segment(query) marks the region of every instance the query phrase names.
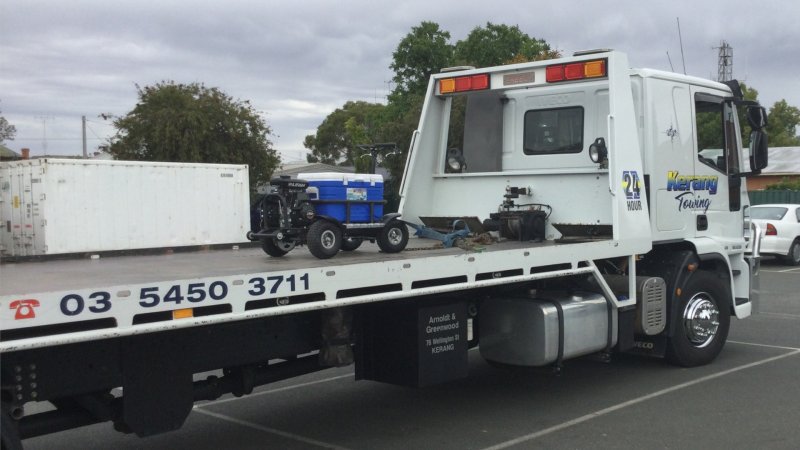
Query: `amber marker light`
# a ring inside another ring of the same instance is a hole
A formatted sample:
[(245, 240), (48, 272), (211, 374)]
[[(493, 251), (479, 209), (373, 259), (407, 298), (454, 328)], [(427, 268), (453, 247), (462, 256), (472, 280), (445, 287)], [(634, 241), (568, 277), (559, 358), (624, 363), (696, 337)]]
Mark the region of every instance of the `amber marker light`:
[(173, 310), (172, 312), (172, 316), (173, 320), (191, 318), (193, 317), (193, 309), (191, 308), (186, 308), (188, 309), (183, 309)]
[(455, 92), (456, 83), (454, 78), (446, 78), (448, 79), (443, 79), (439, 81), (440, 94), (452, 93)]
[(584, 67), (584, 77), (589, 78), (602, 77), (606, 75), (606, 60), (598, 60), (596, 61), (591, 61), (586, 63)]

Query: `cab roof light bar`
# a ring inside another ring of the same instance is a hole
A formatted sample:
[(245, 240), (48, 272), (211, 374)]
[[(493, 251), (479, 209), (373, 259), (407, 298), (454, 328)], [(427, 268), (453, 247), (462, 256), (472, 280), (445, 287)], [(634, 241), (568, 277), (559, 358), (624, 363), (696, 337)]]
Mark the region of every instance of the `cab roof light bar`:
[(607, 59), (595, 60), (564, 64), (559, 64), (551, 65), (546, 67), (546, 82), (551, 83), (555, 82), (572, 81), (585, 79), (598, 78), (607, 76)]
[(439, 80), (439, 88), (440, 94), (448, 94), (482, 90), (486, 90), (490, 88), (489, 74), (479, 74), (477, 75), (473, 75), (449, 78)]

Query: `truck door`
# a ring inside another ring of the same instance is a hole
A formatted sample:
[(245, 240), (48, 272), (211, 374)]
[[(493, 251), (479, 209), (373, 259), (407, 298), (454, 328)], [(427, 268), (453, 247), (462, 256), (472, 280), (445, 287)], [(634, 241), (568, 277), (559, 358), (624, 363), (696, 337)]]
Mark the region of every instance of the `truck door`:
[(678, 182), (685, 183), (687, 188), (680, 199), (680, 208), (691, 209), (696, 217), (696, 237), (710, 237), (718, 241), (727, 249), (741, 248), (743, 237), (743, 223), (741, 193), (741, 179), (731, 176), (740, 172), (740, 138), (738, 134), (736, 111), (733, 105), (717, 94), (705, 92), (698, 88), (694, 88), (695, 142), (696, 157), (694, 161), (694, 174)]

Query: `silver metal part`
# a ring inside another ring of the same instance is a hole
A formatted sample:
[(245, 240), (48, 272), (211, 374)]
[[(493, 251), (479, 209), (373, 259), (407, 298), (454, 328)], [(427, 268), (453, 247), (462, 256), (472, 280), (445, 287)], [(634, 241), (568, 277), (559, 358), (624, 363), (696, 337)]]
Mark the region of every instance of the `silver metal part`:
[(387, 239), (390, 244), (394, 246), (399, 245), (403, 239), (403, 235), (401, 230), (397, 228), (393, 228), (388, 231), (387, 235)]
[(364, 228), (381, 228), (385, 225), (382, 223), (343, 223), (342, 225), (346, 228), (351, 228), (355, 229)]
[[(666, 326), (667, 316), (666, 285), (664, 279), (659, 277), (640, 276), (636, 278), (636, 334), (655, 335), (663, 332)], [(628, 277), (623, 275), (604, 275), (605, 280), (616, 295), (629, 295), (629, 288)]]
[[(602, 295), (594, 293), (557, 294), (539, 291), (536, 298), (521, 297), (493, 299), (483, 303), (480, 312), (480, 354), (487, 360), (507, 364), (526, 366), (544, 366), (557, 361), (559, 352), (559, 341), (560, 329), (558, 308), (552, 303), (557, 301), (563, 311), (563, 360), (602, 351), (607, 346), (608, 328), (615, 325), (608, 322), (608, 303)], [(612, 329), (612, 335), (615, 343), (617, 332)]]
[(719, 328), (719, 310), (713, 302), (709, 294), (704, 292), (699, 292), (692, 297), (688, 302), (683, 314), (683, 321), (687, 336), (692, 345), (698, 348), (702, 348), (710, 344), (716, 335)]
[(655, 335), (660, 333), (665, 329), (667, 319), (666, 304), (666, 285), (664, 280), (659, 277), (638, 277), (645, 278), (643, 282), (637, 283), (638, 289), (638, 297), (640, 300), (637, 305), (637, 318), (638, 326), (645, 335)]

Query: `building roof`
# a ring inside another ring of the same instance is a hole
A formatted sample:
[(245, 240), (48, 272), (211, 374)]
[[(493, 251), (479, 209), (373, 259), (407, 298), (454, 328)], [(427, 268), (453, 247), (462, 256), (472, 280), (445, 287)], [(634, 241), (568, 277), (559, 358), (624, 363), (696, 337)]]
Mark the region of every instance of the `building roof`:
[(282, 164), (280, 168), (274, 172), (273, 176), (288, 175), (295, 176), (299, 173), (337, 172), (338, 173), (354, 173), (354, 167), (335, 166), (322, 163), (315, 163), (301, 162), (299, 163), (288, 163)]
[(4, 160), (15, 159), (16, 159), (20, 158), (20, 154), (17, 153), (4, 145), (0, 144), (0, 159)]
[(771, 147), (768, 151), (768, 166), (762, 172), (763, 175), (800, 175), (800, 147)]

